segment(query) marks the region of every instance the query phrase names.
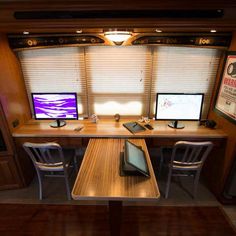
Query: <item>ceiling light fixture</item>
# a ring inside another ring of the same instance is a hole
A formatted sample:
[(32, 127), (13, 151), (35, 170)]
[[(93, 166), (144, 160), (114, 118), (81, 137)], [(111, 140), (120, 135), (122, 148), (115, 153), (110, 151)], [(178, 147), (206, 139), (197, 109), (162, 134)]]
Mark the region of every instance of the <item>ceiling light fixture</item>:
[(28, 35), (30, 33), (27, 31), (23, 31), (24, 36), (25, 35)]
[(154, 30), (158, 33), (161, 33), (163, 31), (159, 29)]
[(218, 32), (214, 29), (210, 30), (211, 33), (215, 33)]
[(82, 29), (78, 29), (80, 30), (76, 30), (76, 34), (77, 32), (79, 34), (83, 32)]
[(132, 35), (131, 32), (125, 31), (108, 31), (104, 33), (104, 36), (110, 40), (116, 43), (123, 43), (121, 42), (125, 41)]

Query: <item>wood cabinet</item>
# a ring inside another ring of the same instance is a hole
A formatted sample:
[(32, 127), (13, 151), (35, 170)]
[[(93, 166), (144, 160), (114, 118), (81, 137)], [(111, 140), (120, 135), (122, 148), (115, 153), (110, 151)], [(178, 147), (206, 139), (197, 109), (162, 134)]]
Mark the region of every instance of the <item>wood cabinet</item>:
[(17, 163), (15, 160), (15, 156), (12, 138), (10, 132), (9, 132), (7, 124), (1, 104), (0, 105), (0, 190), (17, 188), (22, 186), (22, 183), (20, 174), (18, 170)]

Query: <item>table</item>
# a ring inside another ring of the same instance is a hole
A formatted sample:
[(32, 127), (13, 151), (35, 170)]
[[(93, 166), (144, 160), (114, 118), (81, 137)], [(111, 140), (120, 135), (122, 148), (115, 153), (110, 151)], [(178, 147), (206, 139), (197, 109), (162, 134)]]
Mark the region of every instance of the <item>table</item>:
[(72, 198), (76, 200), (109, 200), (109, 214), (111, 235), (119, 235), (120, 231), (122, 206), (122, 201), (138, 201), (136, 200), (145, 201), (158, 201), (160, 194), (152, 166), (148, 152), (144, 139), (130, 139), (130, 141), (137, 145), (142, 147), (146, 155), (147, 162), (150, 173), (150, 178), (142, 176), (127, 176), (123, 177), (119, 175), (120, 154), (123, 150), (124, 143), (124, 139), (102, 139), (100, 138), (96, 139), (90, 139), (87, 149), (72, 191)]
[[(100, 137), (109, 138), (107, 137), (114, 138), (183, 138), (190, 139), (188, 138), (213, 139), (226, 138), (227, 136), (223, 130), (219, 128), (215, 129), (210, 129), (203, 126), (199, 126), (197, 121), (184, 121), (185, 127), (184, 129), (175, 129), (168, 127), (168, 121), (157, 121), (151, 120), (150, 124), (155, 128), (152, 130), (146, 130), (146, 131), (133, 134), (126, 129), (123, 125), (123, 123), (134, 121), (136, 119), (122, 119), (118, 122), (115, 122), (114, 119), (101, 119), (96, 123), (92, 123), (91, 120), (75, 120), (77, 121), (69, 120), (67, 121), (67, 125), (59, 128), (51, 128), (49, 125), (49, 121), (37, 120), (30, 120), (26, 123), (14, 131), (11, 135), (15, 138), (41, 138), (39, 137), (47, 138), (45, 137), (52, 138), (86, 138), (102, 138)], [(85, 128), (79, 131), (75, 131), (74, 129), (81, 125)]]
[[(168, 121), (157, 121), (151, 120), (151, 125), (155, 128), (152, 130), (148, 130), (134, 134), (130, 133), (123, 125), (123, 123), (137, 120), (138, 119), (123, 118), (118, 122), (116, 122), (112, 119), (99, 119), (98, 124), (92, 123), (90, 119), (82, 120), (74, 120), (68, 121), (66, 126), (59, 128), (51, 128), (49, 125), (49, 121), (30, 120), (15, 130), (12, 134), (16, 146), (17, 154), (16, 160), (21, 176), (21, 187), (25, 187), (32, 181), (34, 174), (34, 169), (28, 156), (22, 148), (22, 144), (25, 142), (34, 142), (38, 143), (43, 142), (57, 142), (62, 146), (75, 148), (86, 147), (90, 138), (115, 138), (119, 139), (126, 138), (138, 138), (145, 139), (148, 148), (174, 145), (175, 142), (180, 141), (210, 141), (214, 143), (214, 148), (204, 164), (203, 173), (208, 186), (217, 197), (221, 194), (222, 184), (222, 180), (226, 177), (222, 167), (226, 161), (225, 154), (225, 149), (227, 141), (227, 135), (219, 126), (215, 129), (206, 128), (205, 126), (199, 126), (197, 121), (184, 121), (185, 128), (176, 130), (168, 127)], [(79, 125), (83, 125), (85, 127), (80, 131), (73, 130)]]

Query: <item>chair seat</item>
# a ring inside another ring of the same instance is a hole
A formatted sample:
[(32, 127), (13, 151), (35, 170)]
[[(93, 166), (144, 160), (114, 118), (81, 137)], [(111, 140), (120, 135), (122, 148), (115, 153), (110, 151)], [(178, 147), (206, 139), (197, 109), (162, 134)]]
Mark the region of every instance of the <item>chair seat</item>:
[[(43, 171), (63, 171), (63, 164), (61, 163), (49, 164), (45, 164), (37, 163), (36, 161), (36, 165), (37, 164), (39, 169)], [(65, 167), (68, 168), (69, 164), (68, 162)]]
[(193, 170), (197, 170), (199, 167), (199, 165), (192, 165), (188, 166), (184, 165), (173, 165), (172, 168), (174, 170), (186, 170), (186, 171), (190, 170), (188, 171)]
[[(56, 150), (52, 150), (51, 153), (55, 162), (51, 164), (43, 164), (45, 163), (36, 162), (37, 165), (40, 170), (45, 171), (63, 171), (63, 164), (60, 160), (60, 156), (59, 158), (58, 153)], [(75, 151), (72, 149), (63, 149), (63, 151), (65, 162), (65, 167), (68, 168), (75, 154)]]

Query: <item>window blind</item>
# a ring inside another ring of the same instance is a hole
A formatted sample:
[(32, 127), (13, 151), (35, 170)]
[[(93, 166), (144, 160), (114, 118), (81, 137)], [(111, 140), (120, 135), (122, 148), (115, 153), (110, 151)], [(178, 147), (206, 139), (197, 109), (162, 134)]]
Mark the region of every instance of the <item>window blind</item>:
[(164, 46), (160, 47), (154, 47), (153, 56), (152, 88), (151, 91), (151, 106), (152, 116), (155, 112), (155, 105), (156, 93), (160, 92), (163, 93), (205, 93), (203, 108), (202, 118), (206, 118), (209, 109), (211, 96), (215, 81), (217, 71), (221, 54), (221, 51), (216, 49), (197, 48), (183, 47), (171, 47)]
[(40, 49), (28, 50), (19, 52), (18, 54), (21, 64), (25, 82), (26, 87), (30, 103), (31, 101), (31, 93), (36, 92), (76, 92), (78, 96), (78, 110), (79, 114), (87, 114), (86, 105), (86, 86), (84, 62), (84, 52), (82, 48), (76, 47), (62, 47), (60, 48)]
[(207, 115), (220, 57), (222, 51), (214, 49), (182, 47), (152, 46), (128, 46), (124, 47), (118, 46), (94, 46), (92, 47), (65, 47), (45, 49), (38, 49), (22, 51), (18, 53), (30, 102), (31, 102), (30, 92), (77, 92), (78, 96), (78, 106), (79, 114), (88, 115), (94, 114), (108, 116), (118, 113), (125, 116), (140, 115), (149, 116), (153, 116), (155, 111), (155, 100), (157, 92), (196, 93), (205, 93), (203, 112), (203, 119)]
[(88, 89), (88, 102), (90, 113), (95, 113), (99, 115), (113, 115), (117, 113), (124, 115), (138, 115), (147, 114), (149, 109), (151, 65), (151, 50), (145, 46), (138, 46), (128, 47), (112, 46), (111, 47), (103, 46), (95, 47), (87, 47), (85, 51), (86, 61), (86, 70)]

